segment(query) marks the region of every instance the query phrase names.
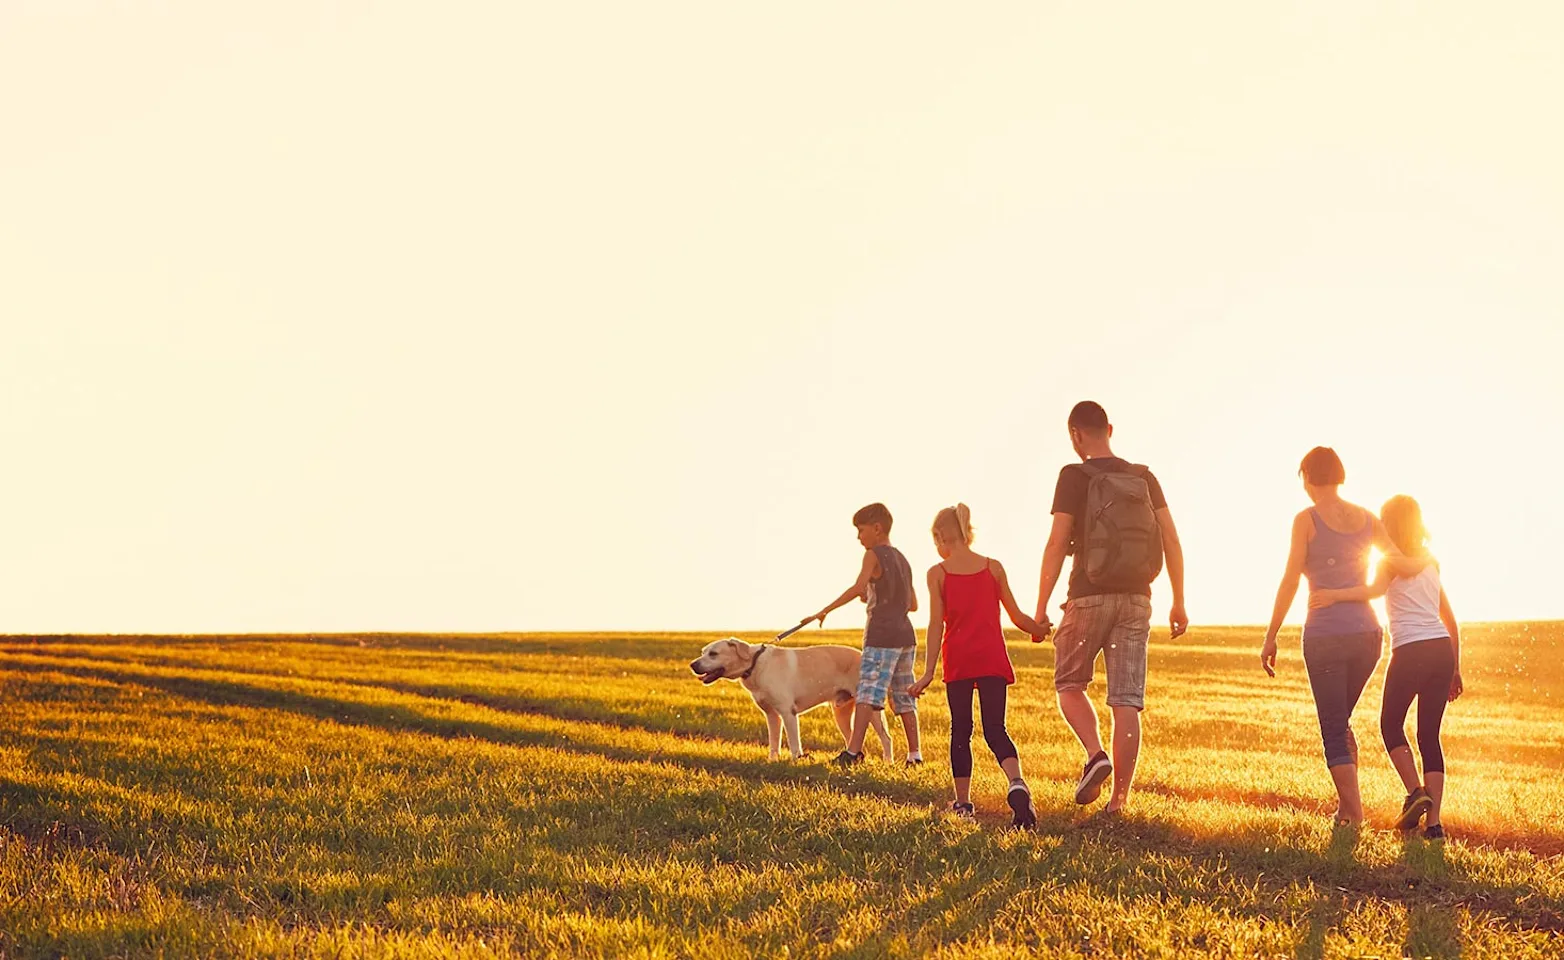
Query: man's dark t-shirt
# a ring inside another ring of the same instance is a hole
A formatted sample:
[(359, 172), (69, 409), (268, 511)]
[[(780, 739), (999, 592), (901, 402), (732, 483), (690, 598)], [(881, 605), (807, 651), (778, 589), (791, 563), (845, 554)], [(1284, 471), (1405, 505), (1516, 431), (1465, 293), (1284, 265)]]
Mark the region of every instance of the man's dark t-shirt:
[[(1051, 513), (1067, 513), (1073, 516), (1071, 553), (1072, 557), (1071, 571), (1068, 583), (1067, 601), (1082, 597), (1123, 591), (1096, 586), (1087, 578), (1085, 565), (1080, 558), (1076, 543), (1084, 534), (1084, 517), (1090, 478), (1081, 464), (1069, 464), (1061, 470), (1057, 483)], [(1148, 470), (1145, 475), (1154, 511), (1167, 507), (1164, 493), (1156, 477)], [(1129, 462), (1117, 457), (1093, 458), (1092, 464), (1123, 470), (1132, 466)], [(1150, 583), (1138, 591), (1151, 596)]]

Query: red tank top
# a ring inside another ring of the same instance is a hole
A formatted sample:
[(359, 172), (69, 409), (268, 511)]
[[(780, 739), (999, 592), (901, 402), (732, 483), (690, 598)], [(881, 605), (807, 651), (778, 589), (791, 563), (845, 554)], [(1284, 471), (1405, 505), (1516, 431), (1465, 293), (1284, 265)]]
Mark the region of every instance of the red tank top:
[(956, 574), (946, 571), (943, 583), (944, 631), (942, 650), (942, 675), (945, 682), (986, 677), (1000, 677), (1013, 684), (1015, 677), (1005, 644), (1000, 621), (1000, 598), (998, 585), (989, 568), (971, 574)]

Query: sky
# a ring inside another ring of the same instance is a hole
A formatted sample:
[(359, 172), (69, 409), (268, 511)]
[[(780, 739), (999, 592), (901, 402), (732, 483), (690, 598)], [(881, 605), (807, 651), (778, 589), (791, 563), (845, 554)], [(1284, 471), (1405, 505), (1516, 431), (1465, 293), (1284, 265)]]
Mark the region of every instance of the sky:
[[(1560, 357), (1564, 357), (1563, 4), (1193, 2), (1161, 5), (861, 3), (588, 3), (150, 0), (0, 0), (0, 614), (0, 632), (144, 632), (783, 629), (845, 589), (860, 560), (850, 516), (877, 499), (897, 517), (892, 536), (918, 570), (937, 560), (927, 529), (938, 508), (970, 504), (980, 550), (1001, 559), (1030, 610), (1071, 406), (1090, 397), (1109, 410), (1118, 452), (1158, 473), (1186, 545), (1189, 613), (1196, 626), (1267, 620), (1295, 512), (1307, 505), (1295, 471), (1309, 447), (1332, 444), (1348, 466), (1347, 498), (1374, 508), (1396, 492), (1420, 499), (1453, 605), (1463, 620), (1564, 618)], [(860, 625), (857, 606), (827, 624)]]

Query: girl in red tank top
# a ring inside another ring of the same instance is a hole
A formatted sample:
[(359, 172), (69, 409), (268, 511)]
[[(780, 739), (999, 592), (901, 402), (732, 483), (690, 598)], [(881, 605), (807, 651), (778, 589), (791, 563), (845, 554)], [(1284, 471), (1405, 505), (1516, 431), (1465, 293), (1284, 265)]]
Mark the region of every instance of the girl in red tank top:
[(950, 759), (956, 797), (951, 810), (959, 816), (971, 817), (975, 811), (970, 800), (972, 713), (973, 691), (978, 693), (985, 740), (1010, 781), (1008, 800), (1016, 827), (1031, 827), (1036, 820), (1028, 787), (1023, 779), (1016, 749), (1005, 728), (1007, 686), (1015, 681), (999, 617), (1001, 605), (1017, 627), (1039, 638), (1047, 632), (1018, 608), (1001, 563), (971, 551), (973, 536), (968, 507), (960, 504), (939, 511), (931, 530), (942, 562), (929, 570), (930, 621), (927, 636), (928, 650), (924, 673), (910, 688), (919, 697), (933, 681), (935, 663), (941, 663), (951, 717)]

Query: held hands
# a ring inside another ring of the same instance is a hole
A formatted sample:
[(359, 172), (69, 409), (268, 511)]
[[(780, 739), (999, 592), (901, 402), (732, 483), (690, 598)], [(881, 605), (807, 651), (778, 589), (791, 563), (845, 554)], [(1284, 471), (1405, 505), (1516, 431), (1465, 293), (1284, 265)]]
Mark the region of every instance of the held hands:
[(1175, 640), (1185, 634), (1189, 625), (1189, 619), (1182, 603), (1175, 603), (1170, 612), (1170, 640)]
[(1277, 642), (1274, 634), (1267, 634), (1260, 653), (1261, 664), (1268, 676), (1272, 677), (1276, 676), (1275, 669), (1277, 654)]
[(1034, 624), (1037, 628), (1037, 632), (1030, 633), (1031, 642), (1035, 643), (1042, 643), (1047, 641), (1054, 630), (1054, 626), (1045, 614), (1034, 619)]
[(926, 673), (909, 687), (909, 694), (915, 698), (921, 697), (932, 682), (933, 677), (931, 673)]
[(1455, 702), (1464, 692), (1464, 682), (1458, 669), (1453, 676), (1448, 697), (1449, 702)]

